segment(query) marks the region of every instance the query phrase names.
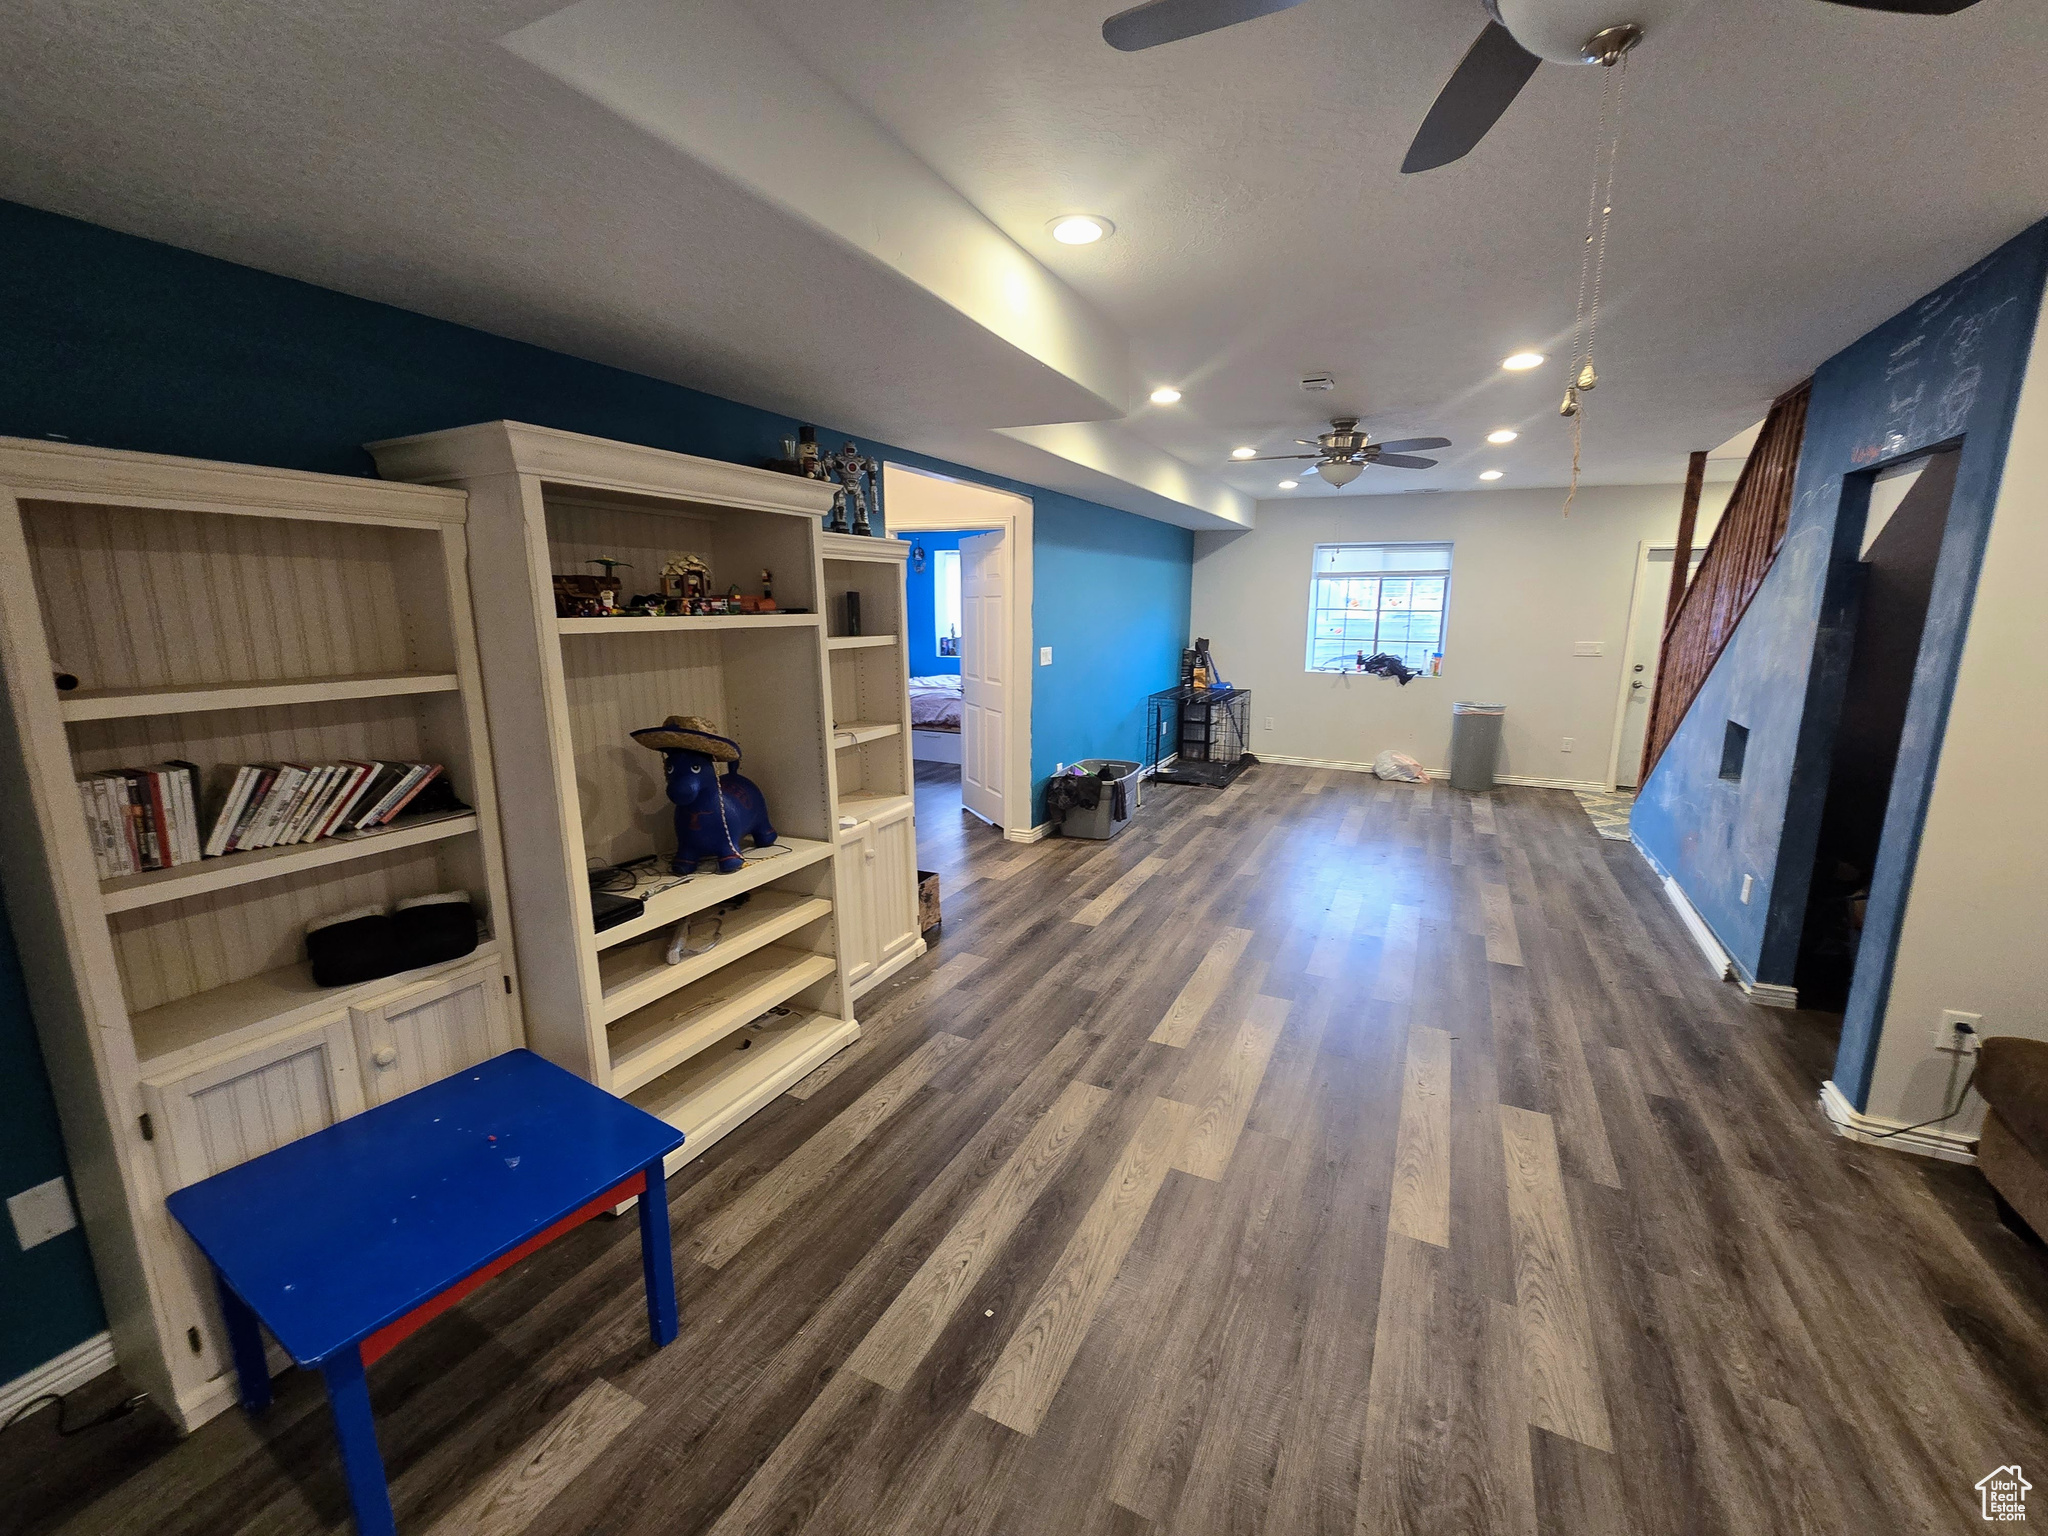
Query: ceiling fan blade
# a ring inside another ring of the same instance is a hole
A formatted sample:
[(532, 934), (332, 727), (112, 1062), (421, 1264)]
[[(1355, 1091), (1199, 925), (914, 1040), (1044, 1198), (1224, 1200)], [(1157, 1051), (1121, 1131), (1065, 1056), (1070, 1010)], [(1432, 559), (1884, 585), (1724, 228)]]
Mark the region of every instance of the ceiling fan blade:
[(1375, 444), (1382, 454), (1438, 449), (1450, 446), (1450, 440), (1440, 437), (1420, 437)]
[(1290, 460), (1319, 459), (1326, 456), (1320, 452), (1298, 455), (1261, 455), (1249, 460), (1233, 460), (1240, 463)]
[(1381, 466), (1405, 469), (1423, 469), (1435, 467), (1438, 461), (1433, 459), (1402, 454), (1383, 454), (1367, 462)]
[(1955, 14), (1976, 4), (1978, 0), (1831, 0), (1831, 3), (1867, 10), (1897, 14), (1943, 16)]
[(1119, 51), (1137, 51), (1206, 33), (1291, 8), (1302, 0), (1151, 0), (1111, 16), (1101, 26), (1104, 40)]
[(1463, 157), (1485, 136), (1533, 74), (1541, 59), (1521, 46), (1502, 24), (1490, 22), (1438, 95), (1412, 143), (1401, 168), (1404, 175), (1434, 169)]

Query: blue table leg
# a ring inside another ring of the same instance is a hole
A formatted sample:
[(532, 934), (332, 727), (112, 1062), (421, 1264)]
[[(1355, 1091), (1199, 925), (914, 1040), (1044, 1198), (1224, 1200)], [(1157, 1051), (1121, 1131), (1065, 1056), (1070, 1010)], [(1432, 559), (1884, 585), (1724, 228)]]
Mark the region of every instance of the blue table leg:
[(377, 1442), (359, 1345), (351, 1345), (321, 1362), (341, 1453), (347, 1488), (358, 1536), (396, 1536), (395, 1520)]
[(215, 1277), (218, 1298), (240, 1386), (243, 1406), (250, 1414), (260, 1414), (269, 1407), (272, 1399), (269, 1372), (257, 1317), (216, 1271)]
[(643, 1272), (651, 1335), (657, 1348), (675, 1340), (679, 1328), (674, 1285), (670, 1228), (663, 1158), (656, 1158), (645, 1170), (647, 1185), (638, 1206), (643, 1250)]

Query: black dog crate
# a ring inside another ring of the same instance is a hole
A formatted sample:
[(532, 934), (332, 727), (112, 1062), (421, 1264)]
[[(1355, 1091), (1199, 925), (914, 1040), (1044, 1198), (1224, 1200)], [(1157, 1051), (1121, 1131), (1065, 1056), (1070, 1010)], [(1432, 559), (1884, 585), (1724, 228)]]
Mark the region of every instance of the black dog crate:
[(1147, 776), (1166, 782), (1223, 788), (1256, 760), (1246, 750), (1250, 728), (1250, 690), (1228, 687), (1207, 689), (1185, 686), (1153, 693), (1148, 700)]

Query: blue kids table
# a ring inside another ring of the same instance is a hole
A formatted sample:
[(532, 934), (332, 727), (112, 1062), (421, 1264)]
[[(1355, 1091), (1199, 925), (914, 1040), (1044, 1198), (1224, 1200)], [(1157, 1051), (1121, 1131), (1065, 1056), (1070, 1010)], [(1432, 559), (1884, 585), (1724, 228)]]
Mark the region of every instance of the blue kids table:
[(325, 1379), (359, 1536), (395, 1536), (395, 1524), (373, 1424), (364, 1368), (499, 1272), (573, 1227), (637, 1194), (649, 1324), (657, 1348), (675, 1339), (677, 1324), (663, 1159), (684, 1142), (680, 1131), (527, 1051), (516, 1049), (170, 1195), (166, 1204), (213, 1267), (245, 1408), (256, 1414), (271, 1402), (259, 1320), (300, 1366), (319, 1365)]

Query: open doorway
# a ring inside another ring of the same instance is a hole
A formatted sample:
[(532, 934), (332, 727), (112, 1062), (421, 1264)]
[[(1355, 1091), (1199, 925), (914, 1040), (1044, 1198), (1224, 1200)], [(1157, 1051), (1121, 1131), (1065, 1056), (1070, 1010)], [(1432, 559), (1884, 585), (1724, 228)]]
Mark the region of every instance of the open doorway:
[[(1029, 837), (1029, 660), (1030, 501), (1011, 494), (889, 465), (885, 489), (889, 533), (911, 545), (907, 574), (912, 743), (921, 844), (929, 835), (938, 845), (956, 843), (971, 817), (1013, 839)], [(936, 866), (948, 848), (936, 845), (924, 856)]]
[(1846, 1005), (1857, 961), (1869, 884), (1877, 860), (1929, 603), (1945, 532), (1959, 454), (1950, 448), (1879, 472), (1873, 479), (1862, 539), (1854, 636), (1821, 819), (1795, 978), (1801, 1006), (1839, 1013)]

